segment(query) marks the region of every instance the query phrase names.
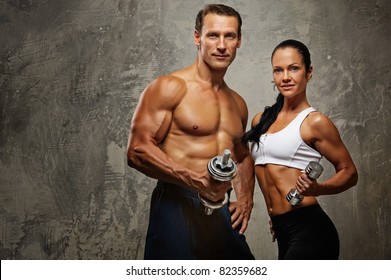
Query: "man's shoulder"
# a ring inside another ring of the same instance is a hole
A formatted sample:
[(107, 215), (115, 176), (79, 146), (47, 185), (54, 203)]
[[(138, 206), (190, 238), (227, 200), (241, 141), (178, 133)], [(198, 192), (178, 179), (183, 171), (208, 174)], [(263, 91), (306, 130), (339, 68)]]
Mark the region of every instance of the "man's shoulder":
[(227, 87), (228, 90), (227, 90), (231, 96), (235, 99), (237, 103), (241, 104), (246, 107), (247, 107), (247, 105), (245, 99), (240, 95), (241, 94), (236, 91), (237, 90), (230, 89), (232, 88)]
[(166, 74), (168, 75), (163, 75), (158, 77), (154, 80), (153, 80), (149, 86), (152, 91), (167, 94), (182, 94), (186, 92), (186, 82), (181, 78), (177, 76), (170, 74)]
[(157, 77), (152, 83), (156, 85), (162, 86), (166, 86), (181, 87), (186, 86), (185, 80), (179, 76), (174, 73), (169, 73), (171, 74), (162, 75)]

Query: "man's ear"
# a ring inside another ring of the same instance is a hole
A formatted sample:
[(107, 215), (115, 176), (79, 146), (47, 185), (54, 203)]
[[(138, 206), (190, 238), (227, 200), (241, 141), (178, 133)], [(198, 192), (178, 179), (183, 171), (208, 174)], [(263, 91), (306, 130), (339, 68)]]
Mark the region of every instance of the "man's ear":
[(239, 37), (238, 42), (237, 48), (240, 48), (241, 44), (241, 37)]
[(194, 42), (198, 49), (200, 47), (201, 41), (200, 35), (198, 31), (196, 30), (194, 30)]

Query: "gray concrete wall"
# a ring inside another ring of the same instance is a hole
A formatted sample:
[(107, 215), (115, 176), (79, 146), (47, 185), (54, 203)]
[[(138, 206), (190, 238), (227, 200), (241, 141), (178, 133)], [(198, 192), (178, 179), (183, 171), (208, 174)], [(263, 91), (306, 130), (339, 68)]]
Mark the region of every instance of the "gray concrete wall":
[[(125, 154), (130, 120), (141, 91), (155, 77), (192, 63), (196, 53), (192, 38), (195, 14), (207, 1), (121, 0), (1, 0), (0, 8), (0, 258), (5, 259), (142, 259), (150, 196), (155, 182), (126, 166)], [(290, 0), (221, 1), (237, 8), (243, 16), (243, 41), (236, 60), (227, 74), (227, 83), (241, 93), (248, 103), (251, 117), (276, 99), (271, 82), (270, 54), (276, 44), (287, 38), (300, 39), (308, 45), (313, 55), (314, 73), (308, 92), (310, 102), (335, 122), (358, 167), (360, 177), (358, 186), (341, 194), (319, 198), (320, 202), (335, 222), (341, 238), (341, 259), (391, 259), (390, 119), (391, 103), (391, 73), (390, 30), (391, 2), (387, 0), (326, 1)], [(271, 242), (263, 199), (257, 187), (254, 210), (247, 239), (257, 259), (276, 259), (276, 243)], [(325, 163), (325, 177), (331, 174), (331, 166)]]

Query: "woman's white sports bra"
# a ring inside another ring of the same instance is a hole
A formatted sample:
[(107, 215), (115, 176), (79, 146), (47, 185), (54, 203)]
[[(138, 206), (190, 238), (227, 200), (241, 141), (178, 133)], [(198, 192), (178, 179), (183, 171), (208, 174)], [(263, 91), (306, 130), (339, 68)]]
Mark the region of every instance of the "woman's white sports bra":
[(310, 161), (314, 161), (319, 162), (322, 157), (320, 153), (305, 143), (302, 138), (300, 132), (300, 128), (302, 123), (309, 113), (316, 111), (314, 108), (310, 107), (301, 112), (283, 129), (275, 133), (266, 134), (262, 134), (258, 143), (252, 142), (250, 146), (252, 157), (256, 165), (260, 165), (273, 164), (296, 168), (304, 170), (307, 165)]

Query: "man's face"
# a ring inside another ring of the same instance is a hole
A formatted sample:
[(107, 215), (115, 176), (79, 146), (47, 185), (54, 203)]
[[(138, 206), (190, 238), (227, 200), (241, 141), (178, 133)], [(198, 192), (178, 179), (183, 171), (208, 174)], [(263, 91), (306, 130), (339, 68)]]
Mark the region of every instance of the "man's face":
[(238, 22), (236, 17), (213, 14), (208, 14), (205, 16), (201, 34), (195, 31), (194, 38), (195, 42), (198, 47), (202, 58), (207, 65), (213, 69), (218, 70), (226, 70), (228, 66), (232, 63), (236, 55), (236, 49), (240, 47), (241, 41), (238, 32)]

